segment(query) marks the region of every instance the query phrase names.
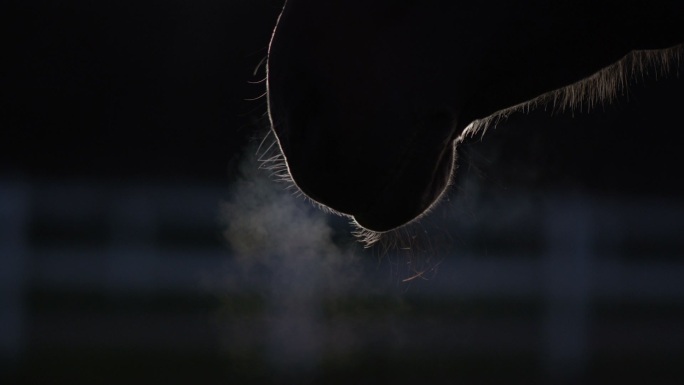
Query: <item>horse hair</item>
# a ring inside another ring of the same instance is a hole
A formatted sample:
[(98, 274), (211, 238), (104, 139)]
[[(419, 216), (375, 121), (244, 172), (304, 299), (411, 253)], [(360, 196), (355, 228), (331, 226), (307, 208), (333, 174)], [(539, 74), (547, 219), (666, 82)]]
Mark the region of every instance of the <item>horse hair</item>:
[(475, 120), (469, 124), (456, 141), (460, 141), (478, 134), (484, 135), (487, 129), (495, 126), (513, 113), (530, 111), (541, 107), (550, 108), (554, 112), (572, 111), (585, 109), (590, 110), (596, 106), (614, 102), (621, 95), (626, 93), (631, 82), (650, 76), (661, 77), (669, 74), (674, 70), (677, 74), (681, 67), (684, 56), (684, 43), (667, 49), (653, 50), (634, 50), (615, 63), (586, 78), (567, 86), (543, 94), (530, 100), (499, 111), (482, 119)]

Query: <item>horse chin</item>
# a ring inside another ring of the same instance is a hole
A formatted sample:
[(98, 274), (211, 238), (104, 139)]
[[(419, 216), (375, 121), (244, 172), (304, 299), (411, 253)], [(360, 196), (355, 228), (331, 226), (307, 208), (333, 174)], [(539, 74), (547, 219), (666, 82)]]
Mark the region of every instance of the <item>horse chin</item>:
[[(359, 227), (378, 233), (390, 231), (403, 226), (419, 218), (432, 208), (440, 199), (449, 186), (455, 166), (455, 147), (450, 141), (444, 148), (431, 151), (425, 148), (421, 153), (433, 152), (440, 155), (427, 159), (417, 159), (396, 169), (385, 169), (393, 177), (381, 183), (374, 173), (361, 175), (359, 171), (347, 173), (341, 172), (347, 160), (339, 156), (325, 159), (323, 155), (329, 152), (315, 146), (310, 153), (293, 152), (287, 159), (289, 171), (293, 182), (304, 195), (323, 206), (335, 212), (350, 216)], [(317, 171), (320, 166), (339, 171), (321, 174)]]
[(443, 153), (438, 162), (430, 167), (415, 167), (403, 174), (399, 174), (393, 183), (387, 185), (384, 190), (374, 194), (375, 198), (366, 209), (352, 214), (356, 224), (364, 229), (380, 233), (394, 230), (415, 221), (431, 210), (440, 200), (450, 185), (455, 164), (455, 149), (451, 144)]
[[(450, 183), (456, 157), (454, 142), (458, 132), (454, 114), (448, 111), (427, 115), (417, 124), (412, 124), (402, 130), (399, 124), (387, 124), (386, 127), (411, 133), (398, 140), (391, 131), (376, 136), (375, 140), (358, 141), (359, 133), (345, 131), (346, 135), (331, 135), (344, 130), (333, 125), (311, 124), (320, 121), (315, 111), (309, 111), (300, 118), (295, 113), (274, 129), (287, 163), (290, 176), (295, 184), (304, 195), (333, 211), (352, 217), (358, 226), (374, 232), (387, 232), (400, 227), (420, 217), (438, 202)], [(333, 128), (322, 130), (320, 126)]]

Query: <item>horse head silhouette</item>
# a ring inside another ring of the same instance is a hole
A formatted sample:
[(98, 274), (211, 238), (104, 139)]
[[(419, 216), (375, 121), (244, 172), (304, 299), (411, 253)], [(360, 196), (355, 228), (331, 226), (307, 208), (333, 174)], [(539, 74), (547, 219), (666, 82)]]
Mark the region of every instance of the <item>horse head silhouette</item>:
[(270, 120), (290, 178), (305, 195), (326, 207), (353, 218), (360, 227), (379, 233), (397, 228), (428, 212), (446, 191), (456, 168), (456, 146), (467, 136), (514, 110), (530, 108), (542, 104), (565, 108), (610, 101), (634, 74), (646, 68), (678, 66), (684, 40), (684, 14), (680, 1), (644, 1), (586, 0), (569, 1), (497, 0), (470, 2), (438, 0), (412, 1), (380, 0), (288, 0), (281, 14), (271, 41), (267, 66), (267, 85)]

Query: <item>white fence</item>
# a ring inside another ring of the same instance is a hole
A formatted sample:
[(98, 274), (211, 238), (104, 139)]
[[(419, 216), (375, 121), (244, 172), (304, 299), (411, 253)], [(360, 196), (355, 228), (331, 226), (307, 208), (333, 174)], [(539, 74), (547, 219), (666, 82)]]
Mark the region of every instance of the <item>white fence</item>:
[[(93, 182), (53, 183), (22, 183), (0, 180), (0, 253), (2, 257), (0, 273), (0, 350), (7, 357), (20, 355), (24, 347), (25, 292), (31, 288), (82, 288), (112, 292), (123, 291), (131, 293), (165, 290), (196, 292), (217, 290), (202, 280), (208, 273), (229, 269), (233, 260), (220, 240), (175, 247), (158, 240), (163, 225), (185, 229), (202, 229), (220, 238), (219, 204), (227, 192), (225, 187), (140, 184), (100, 184)], [(541, 255), (537, 257), (453, 251), (457, 256), (445, 256), (440, 263), (438, 277), (409, 295), (439, 298), (519, 298), (542, 297), (547, 304), (545, 312), (543, 359), (552, 372), (576, 371), (585, 365), (590, 302), (596, 300), (623, 300), (681, 304), (684, 300), (684, 203), (680, 201), (639, 201), (579, 195), (556, 195), (547, 198), (527, 214), (526, 223), (537, 221), (542, 247)], [(98, 241), (60, 238), (63, 229), (86, 229), (90, 226), (99, 230)], [(651, 247), (634, 253), (656, 253), (635, 258), (622, 257), (630, 244), (644, 244)], [(41, 236), (52, 240), (41, 246)], [(492, 239), (505, 234), (487, 234)]]

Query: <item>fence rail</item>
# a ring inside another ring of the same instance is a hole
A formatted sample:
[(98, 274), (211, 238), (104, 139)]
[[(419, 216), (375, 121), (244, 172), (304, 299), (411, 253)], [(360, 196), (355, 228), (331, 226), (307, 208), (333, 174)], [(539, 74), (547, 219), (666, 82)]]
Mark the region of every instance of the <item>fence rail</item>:
[[(236, 287), (222, 287), (216, 273), (236, 270), (236, 262), (220, 239), (219, 204), (226, 196), (227, 189), (220, 186), (186, 186), (143, 183), (103, 184), (81, 181), (66, 183), (21, 183), (0, 179), (0, 252), (3, 258), (0, 273), (0, 348), (6, 356), (20, 355), (25, 346), (25, 292), (34, 288), (73, 288), (96, 291), (139, 293), (169, 291), (205, 294)], [(557, 194), (548, 196), (523, 213), (524, 221), (514, 221), (506, 228), (515, 234), (533, 231), (542, 247), (537, 251), (499, 251), (485, 254), (466, 250), (455, 250), (438, 261), (439, 272), (429, 283), (407, 293), (414, 298), (471, 298), (538, 299), (545, 303), (543, 359), (550, 370), (559, 373), (585, 367), (590, 305), (596, 301), (625, 301), (681, 305), (684, 300), (684, 202)], [(179, 246), (159, 235), (163, 227), (176, 227), (178, 232), (208, 232), (214, 235)], [(256, 290), (270, 283), (252, 280), (243, 282), (240, 290)], [(511, 235), (499, 228), (486, 236), (493, 240)], [(352, 285), (346, 294), (363, 295), (364, 285)], [(367, 258), (357, 263), (377, 264), (377, 260)], [(521, 228), (531, 223), (536, 224), (528, 230)], [(504, 203), (512, 208), (516, 202)]]

